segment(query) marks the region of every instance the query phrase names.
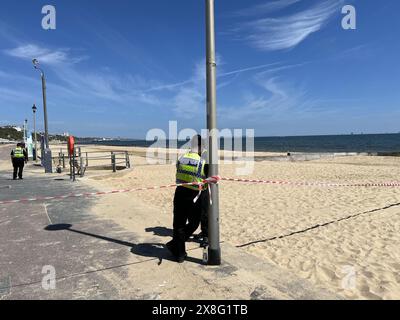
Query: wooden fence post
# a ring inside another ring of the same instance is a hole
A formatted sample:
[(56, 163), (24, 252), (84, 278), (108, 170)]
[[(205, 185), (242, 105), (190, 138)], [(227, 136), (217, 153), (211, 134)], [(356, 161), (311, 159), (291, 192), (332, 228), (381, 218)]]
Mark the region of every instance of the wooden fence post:
[(83, 177), (84, 176), (83, 163), (83, 159), (84, 158), (80, 157), (80, 177)]
[(114, 153), (112, 151), (111, 156), (111, 160), (113, 172), (116, 172), (116, 158)]
[(74, 147), (72, 158), (72, 171), (73, 179), (74, 183), (76, 181), (75, 174), (75, 164), (76, 154), (76, 150)]
[(126, 168), (130, 168), (130, 160), (128, 151), (125, 151)]

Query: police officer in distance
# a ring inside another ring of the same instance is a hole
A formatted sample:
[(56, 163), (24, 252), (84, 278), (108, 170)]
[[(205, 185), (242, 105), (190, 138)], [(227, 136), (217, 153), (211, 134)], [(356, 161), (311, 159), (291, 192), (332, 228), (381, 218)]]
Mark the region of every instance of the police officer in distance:
[(13, 180), (17, 180), (17, 175), (19, 179), (23, 179), (23, 170), (24, 166), (28, 161), (28, 155), (23, 143), (18, 143), (16, 147), (11, 152), (11, 158), (13, 166)]

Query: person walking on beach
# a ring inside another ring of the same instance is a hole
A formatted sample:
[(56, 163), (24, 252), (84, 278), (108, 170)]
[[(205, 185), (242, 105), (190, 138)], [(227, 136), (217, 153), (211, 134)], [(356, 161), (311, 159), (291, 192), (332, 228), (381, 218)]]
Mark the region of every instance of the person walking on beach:
[[(199, 226), (201, 219), (202, 213), (207, 203), (207, 199), (208, 192), (202, 192), (207, 190), (207, 186), (201, 187), (194, 185), (188, 186), (180, 186), (176, 188), (174, 199), (173, 239), (165, 245), (173, 255), (178, 263), (182, 263), (185, 259), (187, 255), (185, 247), (185, 242), (189, 239)], [(202, 158), (202, 153), (203, 143), (200, 135), (197, 135), (192, 138), (191, 145), (191, 150), (179, 159), (177, 163), (177, 167), (176, 180), (177, 184), (196, 182), (201, 182), (207, 177), (208, 166)]]
[(24, 166), (28, 161), (28, 155), (26, 149), (24, 148), (24, 144), (20, 143), (18, 143), (16, 148), (14, 148), (11, 152), (11, 156), (13, 167), (13, 180), (17, 180), (17, 175), (19, 179), (23, 179), (23, 170)]

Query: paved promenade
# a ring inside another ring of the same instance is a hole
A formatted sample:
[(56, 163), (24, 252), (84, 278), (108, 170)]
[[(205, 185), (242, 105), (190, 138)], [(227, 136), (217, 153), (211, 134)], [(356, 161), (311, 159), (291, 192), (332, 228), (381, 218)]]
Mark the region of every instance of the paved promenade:
[[(248, 254), (226, 243), (222, 243), (223, 257), (223, 264), (219, 267), (204, 266), (201, 261), (202, 251), (196, 243), (189, 244), (189, 259), (183, 264), (174, 263), (163, 245), (171, 230), (160, 228), (139, 228), (134, 232), (125, 230), (113, 221), (96, 214), (96, 206), (97, 198), (74, 198), (54, 201), (22, 203), (0, 205), (0, 299), (328, 299), (337, 297), (327, 292), (313, 288), (307, 281), (301, 280), (271, 264)], [(84, 181), (70, 182), (68, 175), (44, 174), (42, 168), (35, 166), (31, 163), (27, 166), (23, 181), (11, 179), (11, 172), (0, 171), (0, 201), (43, 196), (52, 196), (70, 193), (93, 192)], [(0, 160), (7, 160), (9, 150), (5, 147), (0, 147)], [(51, 287), (49, 271), (55, 270), (55, 289)], [(148, 210), (142, 207), (137, 207), (125, 197), (132, 210)]]

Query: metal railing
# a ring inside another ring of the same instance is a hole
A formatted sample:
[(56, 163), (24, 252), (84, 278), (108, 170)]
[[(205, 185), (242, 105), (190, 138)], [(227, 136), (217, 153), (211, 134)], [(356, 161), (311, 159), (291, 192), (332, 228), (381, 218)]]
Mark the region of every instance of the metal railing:
[(86, 170), (90, 169), (101, 170), (105, 170), (109, 169), (116, 173), (119, 170), (127, 169), (131, 168), (130, 156), (128, 151), (83, 151), (81, 147), (76, 147), (70, 158), (67, 150), (62, 149), (58, 152), (58, 156), (52, 158), (56, 166), (65, 169), (69, 163), (71, 173), (71, 177), (77, 174), (82, 177), (84, 176)]

